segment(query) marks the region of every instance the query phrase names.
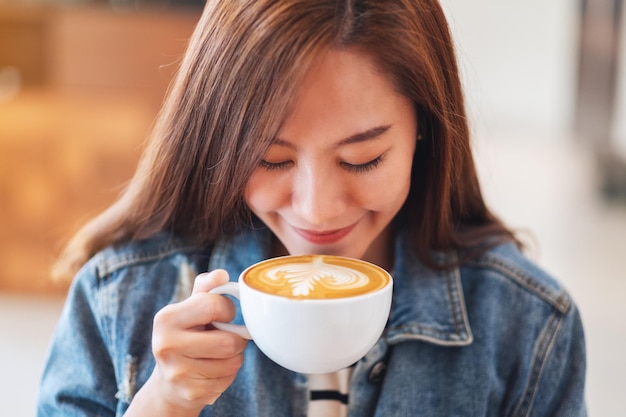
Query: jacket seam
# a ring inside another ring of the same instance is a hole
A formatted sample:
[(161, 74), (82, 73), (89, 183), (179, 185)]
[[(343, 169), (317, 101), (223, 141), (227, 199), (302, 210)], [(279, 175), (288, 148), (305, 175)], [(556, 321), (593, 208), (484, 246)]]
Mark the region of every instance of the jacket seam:
[(113, 360), (117, 355), (117, 345), (116, 336), (107, 319), (113, 315), (113, 311), (110, 310), (112, 301), (111, 296), (107, 291), (108, 282), (113, 274), (119, 270), (141, 264), (147, 263), (164, 259), (177, 254), (191, 254), (198, 251), (198, 247), (168, 244), (160, 247), (156, 247), (152, 250), (124, 252), (126, 249), (122, 246), (117, 253), (114, 248), (112, 253), (108, 250), (101, 252), (94, 260), (95, 265), (94, 274), (96, 280), (93, 287), (95, 304), (95, 310), (94, 314), (99, 324), (101, 336), (105, 341), (109, 354)]
[(170, 246), (161, 250), (158, 250), (154, 253), (143, 253), (131, 255), (121, 254), (117, 254), (114, 256), (107, 256), (104, 253), (101, 258), (96, 262), (98, 281), (120, 269), (143, 263), (147, 263), (158, 260), (180, 253), (192, 253), (200, 250), (197, 247), (189, 246), (174, 247)]
[(458, 302), (457, 297), (454, 296), (453, 284), (451, 281), (455, 279), (454, 273), (447, 274), (445, 281), (446, 283), (446, 291), (453, 321), (456, 333), (460, 333), (460, 325), (459, 320), (457, 316), (458, 315), (457, 302)]
[(473, 343), (473, 336), (467, 313), (467, 309), (464, 296), (464, 292), (461, 281), (460, 268), (455, 268), (451, 273), (446, 276), (446, 285), (452, 317), (454, 322), (455, 332), (458, 336), (468, 344)]
[(536, 353), (533, 356), (530, 374), (522, 397), (513, 415), (513, 416), (528, 417), (532, 409), (532, 405), (545, 367), (553, 348), (565, 316), (554, 312), (550, 317), (549, 321), (540, 338)]
[(540, 283), (534, 280), (529, 276), (519, 271), (510, 265), (494, 257), (485, 257), (471, 262), (467, 265), (475, 265), (475, 266), (493, 270), (502, 274), (530, 292), (536, 295), (563, 314), (567, 312), (571, 305), (571, 301), (566, 292), (562, 291), (559, 293), (546, 287)]

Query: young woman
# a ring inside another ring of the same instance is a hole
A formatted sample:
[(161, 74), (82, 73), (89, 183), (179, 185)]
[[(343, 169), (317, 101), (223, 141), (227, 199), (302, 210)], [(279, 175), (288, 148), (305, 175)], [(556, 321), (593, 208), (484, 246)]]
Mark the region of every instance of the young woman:
[[(585, 349), (582, 325), (576, 306), (560, 285), (521, 255), (515, 236), (485, 207), (472, 158), (468, 128), (452, 41), (443, 12), (436, 0), (209, 0), (137, 171), (123, 197), (76, 235), (57, 266), (60, 273), (77, 273), (54, 337), (41, 384), (38, 408), (41, 416), (171, 415), (182, 416), (584, 416)], [(207, 293), (254, 263), (274, 255), (324, 253), (365, 259), (387, 268), (394, 276), (394, 300), (386, 330), (376, 346), (353, 367), (330, 375), (300, 375), (272, 363), (250, 342), (210, 326), (211, 321), (241, 321), (240, 313), (228, 298)]]

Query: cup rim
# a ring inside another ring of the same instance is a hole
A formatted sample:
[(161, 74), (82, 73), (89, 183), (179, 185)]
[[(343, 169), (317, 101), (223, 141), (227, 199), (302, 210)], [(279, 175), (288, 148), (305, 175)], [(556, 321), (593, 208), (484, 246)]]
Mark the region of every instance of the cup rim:
[[(320, 303), (333, 304), (343, 303), (361, 299), (376, 297), (381, 293), (388, 291), (392, 291), (393, 285), (393, 277), (387, 270), (373, 263), (360, 259), (336, 255), (320, 254), (304, 254), (302, 255), (286, 255), (275, 257), (265, 259), (249, 266), (240, 273), (238, 280), (239, 284), (248, 289), (265, 297), (291, 303), (293, 302), (297, 303), (316, 304)], [(247, 284), (244, 278), (247, 272), (258, 265), (267, 263), (276, 260), (287, 258), (294, 258), (309, 257), (312, 256), (322, 256), (348, 260), (366, 264), (379, 270), (387, 276), (388, 280), (384, 286), (373, 291), (360, 294), (340, 297), (328, 298), (290, 298), (285, 296), (273, 294), (257, 289)]]

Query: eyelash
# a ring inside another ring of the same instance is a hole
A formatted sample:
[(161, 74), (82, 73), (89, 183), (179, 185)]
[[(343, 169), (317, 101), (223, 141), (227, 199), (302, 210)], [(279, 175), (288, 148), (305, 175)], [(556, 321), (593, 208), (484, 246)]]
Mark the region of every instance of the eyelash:
[(260, 161), (260, 166), (265, 169), (269, 171), (278, 170), (282, 170), (288, 168), (288, 167), (291, 162), (292, 161), (287, 161), (283, 162), (273, 163), (263, 160)]
[[(381, 163), (383, 159), (383, 155), (381, 155), (370, 161), (363, 164), (358, 164), (356, 165), (343, 162), (340, 163), (342, 167), (351, 172), (358, 173), (362, 173), (370, 171), (374, 169)], [(263, 168), (270, 171), (277, 170), (283, 170), (288, 168), (293, 162), (289, 161), (274, 163), (263, 160), (261, 160), (260, 165)]]
[(348, 171), (358, 173), (362, 173), (370, 171), (376, 168), (382, 161), (384, 155), (381, 155), (376, 158), (370, 161), (362, 164), (355, 165), (343, 162), (340, 164), (348, 170)]

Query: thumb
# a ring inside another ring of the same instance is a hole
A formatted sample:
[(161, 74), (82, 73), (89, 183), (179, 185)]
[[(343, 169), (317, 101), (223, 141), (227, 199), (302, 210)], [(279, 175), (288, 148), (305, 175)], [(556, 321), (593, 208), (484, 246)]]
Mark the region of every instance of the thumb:
[(210, 290), (226, 283), (229, 281), (229, 276), (226, 270), (221, 269), (217, 269), (213, 271), (200, 274), (195, 278), (192, 294), (194, 294), (211, 291)]

